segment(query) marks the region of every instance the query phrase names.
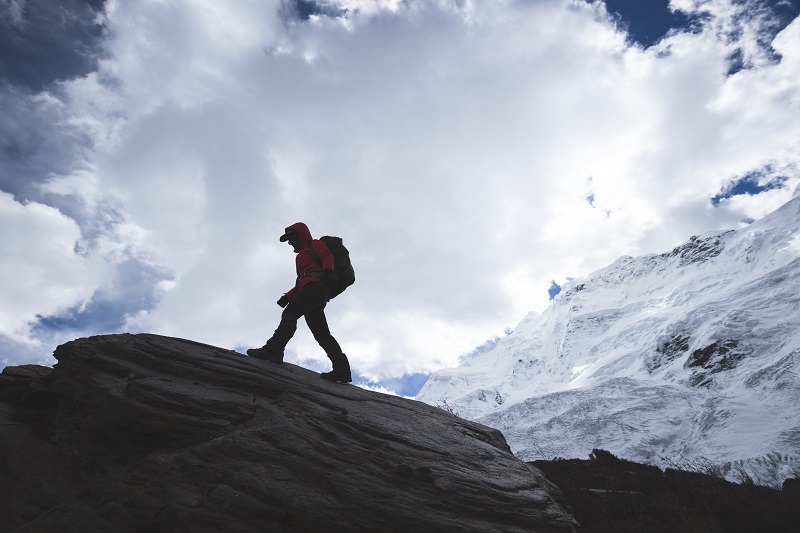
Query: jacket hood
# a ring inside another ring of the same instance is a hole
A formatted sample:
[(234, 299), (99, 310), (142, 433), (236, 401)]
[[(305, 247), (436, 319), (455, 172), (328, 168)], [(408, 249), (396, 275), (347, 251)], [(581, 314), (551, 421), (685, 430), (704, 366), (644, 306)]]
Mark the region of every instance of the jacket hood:
[(301, 222), (297, 222), (284, 229), (287, 233), (291, 230), (296, 232), (300, 238), (298, 243), (294, 247), (295, 253), (298, 253), (303, 249), (307, 247), (312, 241), (312, 237), (310, 232), (308, 228), (305, 224)]

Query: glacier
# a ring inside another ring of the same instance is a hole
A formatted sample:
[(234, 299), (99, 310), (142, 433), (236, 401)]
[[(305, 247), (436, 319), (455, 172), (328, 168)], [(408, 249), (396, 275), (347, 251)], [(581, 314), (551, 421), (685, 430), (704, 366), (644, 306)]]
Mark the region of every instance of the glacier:
[(566, 284), (542, 314), (532, 312), (491, 350), (461, 363), (458, 367), (434, 372), (418, 394), (417, 399), (502, 431), (515, 454), (522, 459), (585, 458), (595, 448), (605, 449), (620, 457), (659, 466), (699, 470), (735, 481), (777, 486), (786, 478), (800, 477), (800, 294), (800, 187), (789, 202), (767, 216), (742, 228), (699, 235), (666, 253), (620, 258), (609, 266)]

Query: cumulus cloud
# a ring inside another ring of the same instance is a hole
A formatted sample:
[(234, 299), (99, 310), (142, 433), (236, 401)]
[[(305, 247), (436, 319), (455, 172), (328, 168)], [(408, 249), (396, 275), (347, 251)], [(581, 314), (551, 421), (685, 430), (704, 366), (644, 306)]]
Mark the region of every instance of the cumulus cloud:
[[(357, 284), (331, 303), (328, 321), (358, 373), (370, 379), (422, 372), (457, 363), (459, 357), (548, 303), (548, 287), (606, 265), (619, 256), (664, 251), (695, 234), (740, 224), (787, 200), (798, 181), (798, 20), (781, 31), (769, 48), (760, 39), (767, 15), (741, 13), (731, 1), (672, 2), (673, 9), (706, 13), (706, 23), (696, 30), (674, 32), (649, 49), (630, 42), (600, 2), (553, 0), (537, 2), (471, 2), (327, 1), (293, 12), (280, 2), (175, 2), (108, 2), (103, 17), (103, 55), (94, 73), (61, 84), (46, 95), (59, 103), (58, 125), (81, 133), (79, 165), (39, 175), (34, 190), (54, 206), (59, 200), (74, 207), (63, 226), (82, 230), (88, 253), (62, 259), (69, 266), (93, 260), (110, 266), (104, 286), (125, 287), (126, 276), (145, 287), (138, 304), (119, 309), (122, 330), (159, 332), (237, 348), (261, 345), (277, 324), (280, 310), (274, 302), (293, 285), (293, 253), (277, 239), (286, 225), (304, 220), (315, 234), (343, 235), (356, 267)], [(767, 165), (782, 172), (787, 187), (714, 205), (709, 201), (737, 177)], [(290, 346), (290, 361), (325, 357), (304, 327)], [(80, 284), (62, 303), (74, 307), (92, 296), (91, 284)], [(27, 317), (58, 314), (58, 307), (39, 307), (32, 296)], [(745, 49), (746, 65), (730, 75), (731, 55)], [(44, 235), (25, 229), (27, 242), (38, 242)], [(140, 266), (129, 271), (118, 267), (128, 260)], [(8, 322), (3, 331), (24, 331)]]
[(3, 304), (0, 308), (0, 334), (22, 343), (35, 342), (29, 336), (30, 326), (39, 316), (55, 314), (75, 305), (89, 300), (95, 287), (92, 277), (94, 270), (91, 260), (79, 253), (80, 243), (80, 231), (76, 223), (52, 207), (32, 202), (24, 205), (16, 202), (10, 194), (0, 192), (0, 227), (4, 227), (3, 240), (3, 253), (0, 257), (0, 284), (2, 284)]

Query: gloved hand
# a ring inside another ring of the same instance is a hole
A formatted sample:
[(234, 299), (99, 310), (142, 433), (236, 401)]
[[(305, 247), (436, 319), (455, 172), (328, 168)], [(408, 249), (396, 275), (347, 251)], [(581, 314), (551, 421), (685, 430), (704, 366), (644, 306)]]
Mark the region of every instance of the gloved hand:
[(321, 282), (324, 287), (328, 289), (333, 289), (335, 285), (335, 280), (333, 271), (329, 269), (322, 270), (321, 278)]
[(280, 307), (285, 308), (287, 304), (288, 304), (290, 300), (289, 299), (286, 295), (283, 295), (277, 302), (277, 303)]

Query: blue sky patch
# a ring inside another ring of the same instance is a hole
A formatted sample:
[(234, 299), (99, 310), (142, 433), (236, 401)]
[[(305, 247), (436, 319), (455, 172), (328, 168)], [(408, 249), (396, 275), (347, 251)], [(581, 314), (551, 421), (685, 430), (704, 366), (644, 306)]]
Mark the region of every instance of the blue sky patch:
[(294, 19), (302, 21), (308, 21), (313, 15), (318, 15), (330, 17), (334, 17), (343, 16), (347, 11), (323, 2), (318, 2), (311, 0), (294, 0), (284, 4), (283, 9), (283, 16), (288, 20)]
[(626, 30), (633, 41), (647, 48), (656, 43), (662, 38), (673, 28), (685, 28), (691, 23), (691, 19), (680, 11), (674, 12), (669, 11), (669, 0), (604, 0), (609, 12), (618, 16), (621, 27)]
[(353, 370), (352, 375), (354, 384), (365, 384), (374, 387), (381, 387), (393, 391), (399, 395), (403, 396), (412, 397), (416, 396), (427, 381), (430, 374), (426, 373), (421, 373), (407, 374), (398, 378), (389, 378), (377, 381), (370, 381)]
[(735, 196), (744, 195), (756, 195), (766, 191), (782, 188), (785, 184), (788, 178), (784, 176), (768, 177), (772, 172), (772, 168), (769, 165), (761, 169), (751, 172), (742, 177), (735, 179), (719, 193), (712, 198), (711, 202), (713, 206), (717, 206), (725, 200)]
[[(669, 0), (604, 0), (609, 13), (617, 18), (619, 27), (627, 32), (631, 41), (647, 48), (657, 43), (673, 29), (684, 31), (696, 31), (708, 15), (698, 14), (688, 15), (680, 10), (672, 12), (669, 8)], [(800, 0), (761, 0), (762, 6), (770, 11), (771, 17), (762, 29), (766, 32), (759, 40), (762, 47), (771, 50), (770, 44), (776, 35), (800, 15)], [(741, 49), (731, 54), (728, 75), (732, 75), (749, 67)], [(774, 58), (777, 62), (781, 58), (774, 53)]]
[(548, 289), (549, 300), (551, 300), (552, 301), (555, 297), (557, 295), (561, 292), (561, 286), (557, 284), (553, 279), (550, 286)]

